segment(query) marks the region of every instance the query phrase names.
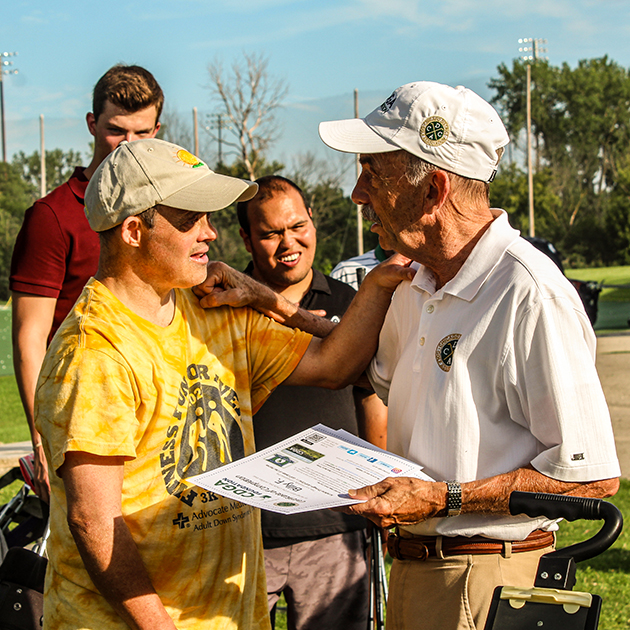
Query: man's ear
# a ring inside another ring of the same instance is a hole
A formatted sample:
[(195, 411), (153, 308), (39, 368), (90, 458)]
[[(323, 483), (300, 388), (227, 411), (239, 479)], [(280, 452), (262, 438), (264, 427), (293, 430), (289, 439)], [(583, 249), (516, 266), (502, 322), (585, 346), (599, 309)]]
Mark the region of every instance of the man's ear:
[(160, 122), (157, 122), (153, 131), (151, 135), (150, 136), (151, 138), (155, 138), (159, 130), (160, 130), (161, 124)]
[(95, 128), (96, 124), (96, 119), (93, 113), (89, 111), (86, 115), (86, 121), (88, 129), (91, 135), (95, 136), (96, 134)]
[(121, 238), (128, 246), (138, 248), (140, 246), (145, 227), (141, 219), (137, 216), (133, 216), (125, 219), (121, 225)]
[(242, 238), (246, 249), (248, 253), (252, 253), (251, 239), (249, 235), (247, 234), (243, 228), (239, 228), (239, 233), (241, 237)]
[(438, 210), (443, 206), (451, 191), (451, 185), (448, 173), (442, 170), (430, 172), (426, 180), (426, 196), (425, 211), (432, 213)]

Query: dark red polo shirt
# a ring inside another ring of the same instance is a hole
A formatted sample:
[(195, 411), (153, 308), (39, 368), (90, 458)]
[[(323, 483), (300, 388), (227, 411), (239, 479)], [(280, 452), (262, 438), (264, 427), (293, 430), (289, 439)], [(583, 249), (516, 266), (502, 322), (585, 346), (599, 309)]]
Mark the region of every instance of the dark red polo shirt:
[(23, 224), (17, 237), (11, 262), (10, 287), (12, 291), (57, 299), (52, 329), (49, 338), (49, 342), (59, 326), (76, 301), (88, 279), (97, 272), (99, 253), (99, 237), (90, 227), (84, 214), (84, 195), (88, 183), (83, 167), (77, 167), (69, 180), (38, 201), (26, 211)]

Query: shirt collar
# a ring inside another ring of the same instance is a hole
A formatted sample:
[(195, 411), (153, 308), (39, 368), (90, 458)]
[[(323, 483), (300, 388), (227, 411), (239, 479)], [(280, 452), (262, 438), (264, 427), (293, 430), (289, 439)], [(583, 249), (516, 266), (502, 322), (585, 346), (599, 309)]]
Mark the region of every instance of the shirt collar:
[(316, 291), (322, 293), (331, 294), (331, 290), (327, 279), (325, 275), (314, 268), (312, 269), (313, 273), (312, 282), (309, 291)]
[[(499, 209), (490, 209), (495, 218), (474, 248), (456, 275), (442, 287), (441, 291), (468, 301), (472, 300), (493, 270), (500, 261), (508, 248), (519, 236), (520, 232), (509, 225), (507, 212)], [(424, 291), (430, 294), (435, 294), (435, 277), (432, 271), (422, 265), (414, 264), (418, 271), (412, 282), (412, 287), (418, 291)]]
[(77, 166), (74, 171), (68, 182), (68, 184), (72, 192), (79, 200), (83, 201), (85, 197), (85, 193), (88, 183), (88, 179), (84, 176), (85, 167)]

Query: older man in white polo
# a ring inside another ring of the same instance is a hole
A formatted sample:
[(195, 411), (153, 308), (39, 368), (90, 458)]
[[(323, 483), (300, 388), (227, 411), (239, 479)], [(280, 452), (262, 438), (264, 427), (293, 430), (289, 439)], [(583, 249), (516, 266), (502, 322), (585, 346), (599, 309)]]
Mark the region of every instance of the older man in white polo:
[(483, 627), (495, 585), (532, 586), (539, 555), (552, 548), (555, 521), (509, 515), (508, 502), (512, 490), (604, 497), (616, 493), (620, 474), (608, 410), (594, 365), (595, 335), (578, 296), (554, 264), (511, 228), (505, 211), (490, 208), (488, 190), (509, 137), (496, 111), (471, 90), (420, 81), (402, 86), (366, 118), (320, 123), (322, 141), (336, 150), (360, 154), (362, 171), (352, 196), (363, 208), (384, 249), (392, 249), (412, 259), (417, 273), (412, 283), (402, 283), (394, 295), (369, 372), (373, 386), (389, 407), (388, 448), (421, 464), (435, 482), (395, 478), (353, 492), (368, 501), (351, 509), (384, 526), (398, 526), (387, 546), (394, 557), (387, 620), (389, 630), (455, 630)]

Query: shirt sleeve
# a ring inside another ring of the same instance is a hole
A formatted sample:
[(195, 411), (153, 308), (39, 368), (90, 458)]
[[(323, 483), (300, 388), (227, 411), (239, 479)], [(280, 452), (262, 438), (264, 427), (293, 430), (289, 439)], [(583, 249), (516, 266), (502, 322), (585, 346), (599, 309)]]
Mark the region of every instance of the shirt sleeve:
[(330, 277), (349, 285), (356, 290), (358, 290), (358, 279), (356, 274), (357, 268), (362, 266), (351, 263), (341, 262), (334, 268), (330, 274)]
[(399, 338), (400, 338), (398, 324), (396, 315), (400, 307), (397, 302), (402, 299), (402, 292), (397, 289), (385, 318), (379, 337), (378, 349), (367, 370), (368, 377), (376, 393), (386, 406), (388, 404), (389, 392), (392, 380), (400, 355)]
[(39, 201), (26, 211), (24, 221), (16, 239), (11, 263), (10, 290), (45, 297), (58, 297), (65, 277), (67, 246), (56, 215), (46, 203)]
[(531, 462), (538, 471), (550, 477), (566, 482), (581, 482), (618, 477), (620, 473), (609, 411), (595, 366), (595, 338), (588, 318), (565, 297), (544, 298), (530, 309), (516, 326), (514, 348), (508, 352), (505, 366), (507, 398), (511, 417), (516, 421), (527, 425), (542, 446), (541, 451)]
[(256, 413), (274, 389), (281, 383), (294, 371), (308, 347), (312, 338), (310, 334), (284, 326), (267, 317), (255, 311), (250, 311), (248, 327), (248, 345), (251, 379), (251, 390), (252, 414)]
[(42, 435), (51, 467), (56, 471), (63, 464), (67, 451), (80, 451), (102, 456), (122, 456), (132, 459), (136, 457), (135, 440), (138, 425), (136, 410), (139, 395), (131, 371), (121, 358), (100, 350), (88, 348), (79, 348), (65, 354), (60, 360), (48, 356), (43, 365), (36, 394), (36, 427)]

